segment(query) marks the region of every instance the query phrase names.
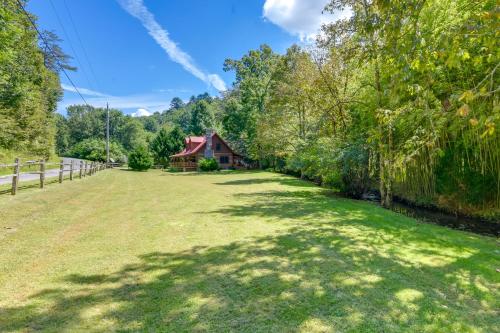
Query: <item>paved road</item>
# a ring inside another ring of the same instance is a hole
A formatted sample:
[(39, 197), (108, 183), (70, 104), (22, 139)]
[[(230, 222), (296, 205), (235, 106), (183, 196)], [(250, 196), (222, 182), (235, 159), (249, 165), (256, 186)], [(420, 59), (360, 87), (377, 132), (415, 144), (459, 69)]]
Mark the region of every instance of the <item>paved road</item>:
[[(24, 182), (28, 181), (39, 180), (40, 178), (39, 174), (20, 174), (20, 182)], [(71, 163), (71, 160), (75, 161), (74, 164), (74, 175), (78, 175), (80, 166), (80, 159), (68, 158), (63, 158), (65, 164), (67, 163)], [(59, 167), (55, 166), (47, 166), (50, 167), (57, 167), (53, 169), (47, 169), (46, 171), (45, 178), (51, 178), (59, 176)], [(7, 184), (12, 184), (12, 176), (0, 176), (0, 185)], [(33, 167), (33, 171), (38, 171), (37, 167)], [(64, 172), (65, 175), (69, 175), (69, 171), (70, 170)], [(64, 168), (69, 169), (69, 165)]]

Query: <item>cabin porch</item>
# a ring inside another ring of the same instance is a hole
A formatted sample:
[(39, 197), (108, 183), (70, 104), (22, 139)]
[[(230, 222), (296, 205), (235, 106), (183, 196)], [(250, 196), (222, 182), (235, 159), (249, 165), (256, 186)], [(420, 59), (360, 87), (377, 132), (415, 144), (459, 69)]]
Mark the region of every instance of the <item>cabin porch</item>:
[(181, 170), (184, 172), (189, 171), (196, 171), (198, 167), (196, 154), (191, 156), (175, 157), (171, 157), (170, 164), (171, 167), (176, 169)]

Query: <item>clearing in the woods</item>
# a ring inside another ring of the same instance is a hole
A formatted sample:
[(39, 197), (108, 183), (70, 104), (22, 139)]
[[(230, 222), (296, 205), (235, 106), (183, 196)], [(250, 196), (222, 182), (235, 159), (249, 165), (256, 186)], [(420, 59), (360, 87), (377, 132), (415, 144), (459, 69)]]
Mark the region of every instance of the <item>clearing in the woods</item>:
[(293, 178), (265, 172), (233, 172), (209, 174), (174, 174), (158, 171), (141, 173), (122, 170), (109, 170), (90, 178), (21, 192), (16, 197), (0, 196), (0, 332), (47, 331), (121, 331), (178, 332), (204, 331), (271, 332), (336, 332), (348, 331), (371, 332), (499, 332), (500, 250), (496, 239), (422, 223), (367, 203), (338, 198), (323, 189)]

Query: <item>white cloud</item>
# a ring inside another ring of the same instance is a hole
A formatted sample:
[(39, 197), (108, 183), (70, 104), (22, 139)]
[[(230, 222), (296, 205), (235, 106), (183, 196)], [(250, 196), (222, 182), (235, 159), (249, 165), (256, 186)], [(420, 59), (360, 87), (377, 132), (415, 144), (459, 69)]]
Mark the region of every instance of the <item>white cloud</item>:
[(153, 114), (147, 110), (147, 109), (142, 108), (138, 108), (137, 111), (131, 114), (132, 117), (137, 117), (150, 116)]
[(63, 90), (75, 93), (79, 92), (83, 95), (88, 96), (102, 97), (106, 97), (110, 95), (108, 95), (98, 92), (88, 89), (79, 87), (74, 87), (63, 83), (61, 86), (63, 89)]
[[(179, 93), (183, 93), (184, 95), (193, 91), (186, 89), (175, 89), (171, 88), (165, 89), (156, 89), (149, 93), (116, 96), (95, 92), (85, 88), (79, 88), (77, 89), (83, 92), (93, 92), (85, 98), (88, 104), (97, 107), (104, 108), (109, 103), (110, 108), (120, 109), (128, 111), (137, 110), (131, 114), (141, 116), (147, 116), (152, 114), (155, 112), (161, 112), (170, 108), (170, 100)], [(58, 111), (63, 114), (68, 106), (73, 105), (82, 104), (82, 100), (77, 96), (66, 96), (64, 100), (58, 105)], [(66, 85), (62, 85), (64, 90), (74, 92), (74, 88)], [(187, 99), (183, 102), (188, 103)]]
[(213, 87), (220, 91), (224, 91), (227, 90), (225, 83), (218, 75), (214, 74), (209, 74), (208, 76), (207, 74), (207, 79)]
[(156, 93), (190, 93), (193, 91), (190, 89), (186, 89), (178, 88), (180, 89), (172, 88), (168, 88), (164, 89), (162, 88), (160, 89), (153, 89), (152, 91)]
[(263, 9), (263, 16), (271, 22), (293, 35), (297, 36), (302, 40), (312, 40), (318, 32), (322, 24), (334, 21), (339, 19), (349, 17), (352, 11), (348, 10), (333, 14), (327, 13), (322, 14), (322, 11), (329, 0), (266, 0)]
[(146, 29), (151, 37), (164, 49), (172, 61), (179, 63), (184, 69), (199, 79), (221, 91), (226, 90), (226, 86), (223, 80), (216, 74), (207, 74), (196, 66), (191, 56), (178, 47), (178, 46), (174, 41), (170, 39), (168, 31), (162, 28), (160, 24), (156, 20), (153, 15), (145, 6), (142, 0), (118, 0), (122, 7), (131, 15), (138, 19)]

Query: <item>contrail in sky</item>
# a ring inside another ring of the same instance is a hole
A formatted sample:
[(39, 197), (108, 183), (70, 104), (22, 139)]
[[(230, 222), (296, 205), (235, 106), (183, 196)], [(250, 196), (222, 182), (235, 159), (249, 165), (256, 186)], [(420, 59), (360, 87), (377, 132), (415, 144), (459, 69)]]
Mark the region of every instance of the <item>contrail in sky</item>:
[(217, 74), (212, 74), (206, 73), (197, 67), (190, 55), (180, 49), (176, 43), (169, 37), (169, 33), (158, 23), (151, 12), (147, 9), (142, 0), (117, 0), (125, 11), (139, 20), (146, 29), (151, 37), (164, 49), (172, 61), (176, 62), (182, 66), (187, 71), (199, 79), (221, 91), (227, 90), (225, 83)]

